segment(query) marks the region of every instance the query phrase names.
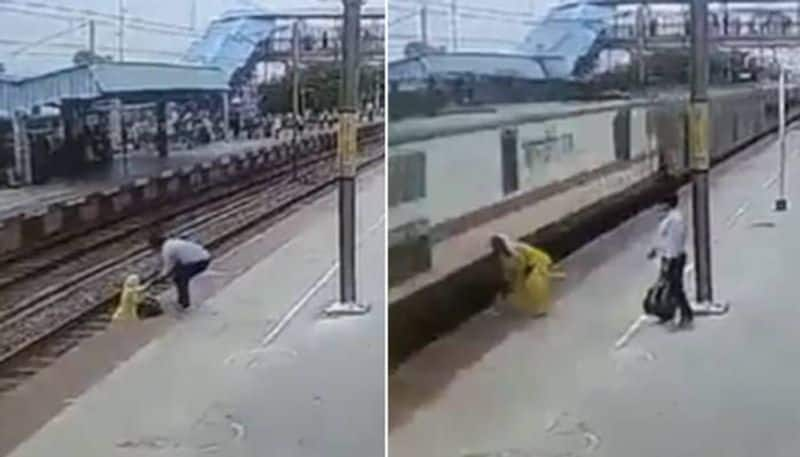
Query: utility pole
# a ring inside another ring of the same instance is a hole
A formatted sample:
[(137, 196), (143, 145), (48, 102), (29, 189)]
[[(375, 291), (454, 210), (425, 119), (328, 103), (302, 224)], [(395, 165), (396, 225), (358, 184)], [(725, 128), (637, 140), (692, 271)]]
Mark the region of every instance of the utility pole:
[(196, 6), (196, 0), (191, 0), (190, 11), (190, 25), (192, 30), (196, 30), (197, 15)]
[(300, 60), (299, 31), (299, 21), (295, 20), (292, 26), (292, 107), (294, 116), (292, 134), (292, 169), (293, 179), (298, 179), (298, 144), (300, 113), (300, 87), (299, 64)]
[(638, 58), (637, 73), (638, 84), (644, 89), (646, 82), (646, 75), (647, 71), (646, 66), (646, 54), (645, 49), (646, 45), (645, 38), (647, 31), (647, 19), (644, 7), (643, 5), (638, 7), (637, 6), (635, 31), (637, 40), (637, 54)]
[(422, 43), (427, 46), (428, 44), (428, 35), (427, 31), (428, 27), (428, 14), (427, 5), (426, 3), (422, 5), (420, 13), (421, 38)]
[(95, 28), (95, 24), (94, 20), (89, 20), (89, 49), (92, 56), (94, 56), (96, 51), (96, 41)]
[(296, 118), (299, 114), (299, 66), (300, 57), (299, 34), (299, 25), (298, 21), (294, 21), (292, 28), (292, 100), (293, 112)]
[(722, 31), (722, 35), (726, 37), (729, 36), (729, 11), (728, 0), (724, 0), (722, 9), (723, 11)]
[(710, 158), (708, 137), (709, 117), (708, 83), (709, 75), (708, 48), (708, 9), (707, 0), (692, 0), (691, 7), (691, 72), (689, 131), (690, 165), (692, 172), (692, 190), (696, 293), (698, 305), (712, 310), (715, 305), (713, 299), (711, 253), (709, 179)]
[(374, 105), (374, 111), (378, 111), (382, 104), (381, 101), (382, 97), (381, 90), (381, 79), (376, 77), (374, 82), (375, 82)]
[(775, 204), (775, 210), (781, 212), (787, 210), (788, 204), (786, 196), (786, 137), (785, 133), (786, 115), (785, 109), (786, 105), (785, 96), (785, 68), (780, 64), (779, 85), (779, 137), (780, 159), (779, 188), (779, 194)]
[(118, 13), (119, 17), (118, 30), (118, 60), (123, 63), (124, 60), (124, 38), (125, 16), (125, 7), (124, 0), (118, 0)]
[(794, 33), (796, 34), (800, 33), (800, 1), (797, 2), (797, 7), (795, 23), (795, 28)]
[(452, 0), (451, 5), (451, 23), (452, 45), (452, 51), (457, 53), (458, 47), (458, 43), (457, 20), (457, 0)]
[(369, 311), (369, 306), (357, 302), (356, 291), (356, 175), (358, 111), (358, 99), (357, 74), (359, 63), (360, 15), (362, 0), (343, 0), (344, 6), (343, 61), (341, 102), (340, 107), (341, 114), (338, 138), (339, 190), (339, 245), (340, 267), (340, 300), (325, 310), (327, 315), (350, 314), (362, 314)]
[(341, 26), (338, 20), (334, 20), (334, 29), (335, 31), (333, 40), (334, 40), (333, 47), (334, 45), (334, 62), (337, 66), (340, 62), (341, 45), (343, 41), (343, 22)]

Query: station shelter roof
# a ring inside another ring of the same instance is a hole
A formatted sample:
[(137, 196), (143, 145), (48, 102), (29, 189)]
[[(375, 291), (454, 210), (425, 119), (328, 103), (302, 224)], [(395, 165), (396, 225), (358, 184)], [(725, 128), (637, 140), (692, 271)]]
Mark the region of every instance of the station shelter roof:
[(477, 77), (486, 76), (502, 76), (533, 80), (544, 80), (552, 77), (549, 70), (551, 65), (557, 63), (560, 58), (556, 56), (539, 56), (503, 53), (467, 52), (459, 53), (445, 53), (429, 54), (405, 59), (389, 63), (389, 79), (395, 81), (423, 80), (429, 77), (444, 77), (470, 74)]
[(111, 62), (72, 67), (41, 75), (13, 81), (0, 81), (0, 112), (12, 113), (19, 110), (30, 112), (34, 106), (59, 105), (65, 100), (93, 100), (106, 97), (127, 97), (137, 94), (145, 97), (163, 94), (193, 92), (224, 92), (229, 90), (228, 79), (223, 71), (215, 67), (179, 65), (159, 63), (132, 62), (116, 63)]
[(226, 13), (223, 17), (212, 22), (201, 39), (192, 44), (183, 60), (188, 63), (207, 65), (212, 65), (221, 69), (229, 79), (236, 70), (244, 64), (260, 42), (268, 38), (277, 28), (275, 18), (264, 17), (261, 10), (239, 10)]

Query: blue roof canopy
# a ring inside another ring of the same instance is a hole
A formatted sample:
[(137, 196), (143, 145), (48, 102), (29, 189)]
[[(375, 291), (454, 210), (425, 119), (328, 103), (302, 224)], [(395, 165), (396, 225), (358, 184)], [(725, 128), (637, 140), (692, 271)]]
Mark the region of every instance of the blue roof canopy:
[(571, 73), (577, 60), (587, 53), (605, 26), (613, 17), (613, 8), (593, 5), (585, 2), (575, 2), (554, 7), (542, 22), (533, 28), (526, 37), (524, 43), (518, 47), (519, 52), (530, 54), (544, 53), (557, 54), (563, 57), (563, 66), (557, 70), (562, 73), (561, 77), (566, 77)]
[(10, 112), (17, 110), (29, 111), (35, 106), (42, 106), (48, 104), (58, 104), (65, 99), (91, 99), (128, 93), (143, 92), (202, 91), (221, 92), (229, 89), (227, 76), (219, 68), (155, 63), (127, 63), (106, 63), (84, 66), (77, 66), (18, 81), (0, 83), (0, 110)]
[(202, 91), (224, 91), (228, 89), (228, 79), (219, 68), (152, 63), (129, 63), (123, 64), (107, 63), (90, 66), (90, 70), (100, 90), (104, 94), (138, 91), (168, 91), (179, 90)]
[(389, 63), (389, 78), (394, 81), (413, 80), (422, 80), (434, 75), (440, 77), (464, 75), (473, 75), (477, 77), (512, 77), (533, 80), (541, 80), (550, 78), (552, 69), (559, 66), (561, 60), (559, 56), (536, 56), (516, 54), (484, 53), (454, 53), (430, 54)]
[(230, 78), (238, 68), (242, 66), (254, 51), (258, 43), (268, 38), (277, 28), (275, 19), (270, 18), (252, 17), (246, 12), (232, 12), (218, 20), (213, 21), (208, 28), (202, 39), (192, 44), (183, 60), (188, 63), (210, 65), (220, 68)]

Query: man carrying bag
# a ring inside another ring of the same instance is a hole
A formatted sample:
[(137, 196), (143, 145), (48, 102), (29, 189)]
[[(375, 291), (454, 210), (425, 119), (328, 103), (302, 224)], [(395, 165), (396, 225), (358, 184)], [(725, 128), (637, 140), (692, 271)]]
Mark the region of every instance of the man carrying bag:
[(658, 281), (648, 290), (644, 303), (645, 313), (657, 316), (662, 323), (671, 320), (674, 316), (676, 308), (680, 309), (680, 327), (685, 327), (691, 324), (693, 320), (693, 313), (685, 293), (683, 283), (684, 270), (687, 258), (685, 248), (687, 233), (686, 223), (682, 214), (678, 208), (679, 200), (677, 194), (672, 194), (662, 200), (668, 211), (666, 216), (659, 225), (656, 247), (649, 252), (648, 258), (661, 257), (661, 269)]

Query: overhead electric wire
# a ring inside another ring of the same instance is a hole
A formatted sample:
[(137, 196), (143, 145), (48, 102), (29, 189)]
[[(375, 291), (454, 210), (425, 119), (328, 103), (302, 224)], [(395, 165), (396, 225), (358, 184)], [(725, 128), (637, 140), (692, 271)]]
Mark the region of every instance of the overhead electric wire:
[(14, 57), (30, 49), (43, 44), (54, 39), (68, 34), (87, 26), (87, 21), (82, 23), (68, 28), (64, 30), (58, 32), (51, 35), (46, 36), (38, 40), (27, 45), (21, 47), (9, 53), (10, 56)]
[[(0, 0), (0, 4), (5, 4), (16, 5), (24, 8), (55, 11), (80, 15), (81, 17), (85, 18), (89, 16), (105, 18), (116, 21), (124, 16), (118, 14), (104, 12), (86, 8), (76, 8), (70, 7), (60, 4), (52, 4), (37, 2), (18, 0)], [(178, 24), (151, 20), (125, 14), (124, 17), (125, 21), (128, 21), (156, 27), (168, 28), (172, 29), (175, 28), (183, 29), (187, 31), (192, 31), (189, 26)]]
[[(509, 16), (514, 18), (525, 17), (536, 18), (535, 14), (528, 12), (494, 8), (475, 6), (468, 4), (458, 3), (458, 10), (468, 11), (493, 15)], [(439, 0), (392, 0), (390, 1), (408, 4), (412, 4), (416, 6), (422, 7), (423, 5), (427, 6), (430, 11), (430, 6), (445, 8), (448, 12), (452, 6), (450, 2)]]
[[(0, 38), (0, 46), (25, 46), (29, 48), (36, 47), (56, 48), (80, 50), (88, 50), (87, 44), (66, 42), (46, 43), (27, 42), (22, 40)], [(182, 57), (184, 53), (175, 51), (147, 48), (140, 48), (132, 47), (125, 50), (134, 53), (145, 54), (162, 55), (176, 57)], [(116, 47), (109, 45), (97, 45), (96, 49), (108, 51), (115, 51)], [(32, 51), (26, 51), (26, 55)]]
[[(84, 20), (80, 24), (69, 29), (33, 42), (0, 38), (0, 46), (23, 46), (22, 49), (15, 50), (15, 58), (37, 57), (60, 57), (69, 58), (75, 56), (72, 52), (40, 51), (30, 51), (34, 47), (61, 48), (66, 49), (83, 50), (89, 47), (82, 44), (65, 42), (47, 43), (49, 41), (86, 26), (88, 22), (81, 14), (92, 16), (95, 25), (111, 27), (116, 27), (118, 23), (114, 20), (122, 16), (110, 13), (104, 13), (89, 9), (84, 10), (57, 5), (48, 5), (43, 3), (14, 0), (0, 0), (0, 11), (30, 16), (40, 19), (53, 19), (63, 21)], [(148, 20), (125, 15), (126, 20), (133, 20), (135, 23), (127, 23), (125, 28), (187, 39), (205, 37), (205, 33), (190, 32), (181, 30), (184, 26), (162, 22)], [(155, 49), (133, 48), (126, 47), (126, 51), (136, 54), (147, 55), (160, 55), (174, 57), (185, 57), (187, 53)], [(211, 62), (221, 62), (240, 63), (240, 59), (222, 56), (218, 56)], [(105, 45), (98, 45), (97, 49), (106, 51), (114, 51), (117, 47)]]
[[(15, 14), (26, 15), (40, 19), (52, 19), (64, 21), (69, 21), (82, 20), (83, 18), (77, 15), (69, 15), (28, 10), (12, 6), (7, 6), (0, 1), (0, 11), (4, 11)], [(126, 24), (126, 29), (132, 29), (171, 36), (175, 36), (196, 38), (200, 38), (204, 35), (202, 33), (177, 30), (173, 30), (166, 28), (160, 28), (135, 24)], [(102, 18), (98, 19), (94, 19), (96, 25), (105, 26), (118, 26), (117, 22)]]
[[(29, 51), (22, 55), (18, 56), (16, 60), (25, 60), (31, 58), (47, 57), (51, 58), (56, 57), (60, 57), (70, 61), (74, 56), (76, 51), (82, 50), (86, 50), (86, 48), (79, 45), (73, 46), (75, 47), (69, 46), (69, 48), (74, 49), (74, 51), (60, 51), (55, 50), (49, 51)], [(169, 54), (172, 58), (172, 52), (155, 50), (132, 48), (134, 49), (127, 49), (131, 54), (144, 56), (151, 55)], [(241, 63), (240, 59), (222, 57), (218, 57), (213, 60), (216, 62)], [(7, 40), (0, 39), (0, 46), (2, 46), (4, 41)], [(111, 47), (107, 49), (112, 51), (117, 48)], [(170, 61), (174, 61), (174, 59), (167, 59)], [(68, 45), (63, 47), (68, 49)]]
[(35, 45), (39, 47), (50, 47), (73, 48), (77, 48), (86, 47), (86, 45), (79, 43), (58, 42), (54, 43), (39, 43), (21, 40), (4, 38), (0, 38), (0, 46), (17, 46), (34, 47), (31, 45)]
[[(17, 14), (26, 15), (42, 19), (42, 18), (57, 19), (55, 20), (70, 21), (78, 20), (81, 18), (73, 15), (68, 16), (52, 13), (46, 13), (22, 9), (16, 7), (10, 6), (0, 3), (0, 11), (4, 11)], [(100, 20), (95, 22), (101, 22)]]
[[(521, 42), (516, 40), (496, 38), (482, 37), (464, 37), (459, 39), (460, 41), (471, 42), (486, 42), (514, 44), (521, 44)], [(388, 38), (399, 40), (414, 40), (418, 38), (418, 35), (410, 34), (390, 34)], [(441, 41), (445, 42), (449, 40), (449, 37), (443, 35), (439, 36), (435, 36), (431, 37), (432, 41)], [(391, 42), (390, 43), (398, 45), (405, 45), (405, 43)]]
[[(459, 5), (459, 9), (456, 14), (458, 17), (475, 20), (490, 21), (506, 23), (511, 22), (532, 26), (544, 23), (542, 19), (534, 19), (534, 16), (522, 14), (512, 14), (510, 10), (508, 15), (500, 16), (481, 13), (471, 12), (469, 8), (461, 8)], [(444, 9), (444, 7), (434, 6), (433, 8), (429, 7), (426, 10), (429, 15), (448, 16), (452, 14), (450, 8)], [(585, 19), (566, 19), (559, 22), (585, 22)], [(399, 0), (391, 0), (394, 1), (401, 1)], [(525, 19), (526, 16), (530, 19)]]
[[(131, 29), (170, 36), (180, 37), (186, 39), (194, 39), (202, 37), (202, 35), (185, 32), (145, 27), (133, 24), (126, 24), (126, 29)], [(5, 11), (18, 14), (29, 15), (38, 18), (44, 18), (55, 19), (65, 21), (74, 21), (80, 19), (76, 17), (51, 14), (46, 14), (30, 11), (26, 11), (10, 8), (0, 5), (0, 11)], [(115, 23), (102, 19), (97, 19), (94, 24), (101, 26), (116, 26)]]
[(388, 26), (392, 26), (415, 17), (419, 15), (417, 11), (413, 11), (397, 18), (395, 18), (388, 23)]
[(136, 24), (126, 24), (125, 27), (127, 29), (132, 29), (142, 31), (170, 36), (174, 36), (189, 39), (189, 38), (196, 39), (204, 37), (204, 34), (195, 32), (172, 31), (165, 29), (152, 28), (138, 25)]
[[(513, 22), (513, 23), (531, 26), (541, 25), (549, 23), (548, 21), (537, 19), (528, 19), (512, 18), (493, 16), (460, 11), (456, 14), (459, 18), (479, 21), (486, 21), (506, 23)], [(428, 8), (428, 15), (448, 16), (452, 13), (448, 11)], [(556, 22), (563, 23), (568, 23), (572, 22), (577, 23), (586, 23), (588, 19), (576, 18), (574, 19), (560, 19)]]

